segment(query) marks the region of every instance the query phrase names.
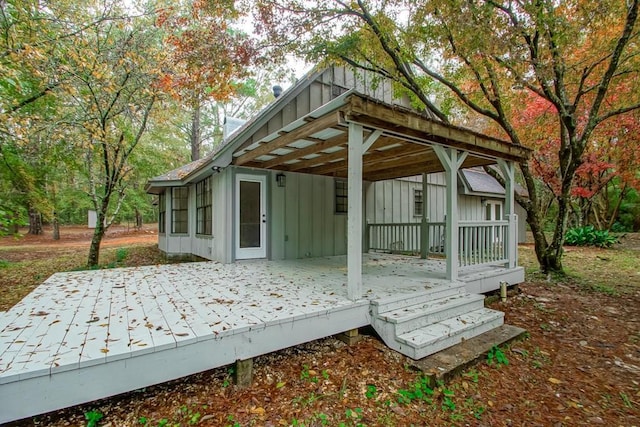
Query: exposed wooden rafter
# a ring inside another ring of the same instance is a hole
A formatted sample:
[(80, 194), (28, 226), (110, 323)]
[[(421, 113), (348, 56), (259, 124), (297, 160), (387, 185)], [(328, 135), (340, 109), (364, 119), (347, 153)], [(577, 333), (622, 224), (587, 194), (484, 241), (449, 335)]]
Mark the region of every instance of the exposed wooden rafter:
[(346, 134), (342, 134), (329, 139), (304, 148), (299, 149), (288, 146), (282, 148), (294, 150), (290, 153), (278, 156), (271, 160), (262, 163), (261, 167), (269, 169), (282, 165), (286, 162), (293, 160), (299, 159), (305, 156), (322, 152), (322, 151), (339, 145), (346, 144), (347, 140)]
[(277, 149), (282, 148), (295, 141), (309, 136), (323, 130), (331, 128), (338, 124), (338, 113), (331, 113), (316, 119), (312, 120), (290, 132), (281, 133), (281, 136), (267, 143), (263, 143), (256, 148), (241, 155), (234, 160), (234, 164), (239, 165), (243, 165), (250, 162), (263, 155), (266, 155)]
[[(384, 132), (362, 157), (363, 179), (374, 181), (442, 171), (444, 170), (433, 150), (434, 145), (457, 148), (470, 153), (462, 167), (468, 167), (492, 164), (499, 158), (516, 161), (520, 161), (528, 156), (530, 150), (506, 142), (422, 117), (418, 113), (392, 107), (358, 95), (350, 95), (338, 109), (314, 119), (306, 118), (307, 122), (289, 132), (281, 131), (278, 137), (268, 142), (263, 142), (252, 150), (244, 152), (233, 160), (235, 165), (339, 177), (346, 177), (348, 169), (348, 158), (346, 125), (351, 121), (363, 126), (363, 137), (375, 130)], [(327, 129), (340, 129), (343, 133), (324, 139), (310, 136)], [(295, 148), (296, 143), (305, 140), (314, 144), (301, 148)], [(273, 156), (268, 160), (258, 160), (262, 156)], [(291, 151), (278, 154), (283, 149)], [(334, 148), (342, 146), (339, 151)], [(383, 148), (398, 144), (391, 148)]]

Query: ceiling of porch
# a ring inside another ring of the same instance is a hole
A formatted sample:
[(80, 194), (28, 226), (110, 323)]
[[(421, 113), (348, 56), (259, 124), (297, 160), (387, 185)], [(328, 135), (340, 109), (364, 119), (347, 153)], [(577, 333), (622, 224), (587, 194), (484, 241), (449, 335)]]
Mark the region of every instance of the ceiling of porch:
[(348, 148), (348, 123), (353, 122), (364, 125), (364, 141), (377, 129), (383, 133), (363, 156), (363, 179), (370, 181), (376, 181), (436, 172), (444, 170), (433, 149), (434, 144), (458, 148), (470, 153), (461, 168), (492, 164), (499, 158), (516, 161), (528, 158), (528, 149), (426, 118), (417, 113), (395, 106), (391, 106), (355, 93), (337, 98), (317, 110), (270, 134), (256, 142), (245, 144), (233, 152), (233, 165), (339, 177), (347, 177)]

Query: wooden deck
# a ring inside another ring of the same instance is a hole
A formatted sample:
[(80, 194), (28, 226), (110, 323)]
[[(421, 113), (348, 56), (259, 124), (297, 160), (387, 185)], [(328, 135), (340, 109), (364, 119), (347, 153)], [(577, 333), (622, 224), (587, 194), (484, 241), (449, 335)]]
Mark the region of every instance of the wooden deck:
[(443, 262), (375, 254), (365, 256), (363, 267), (364, 299), (354, 302), (347, 298), (345, 257), (320, 258), (291, 261), (249, 261), (226, 265), (210, 262), (62, 273), (55, 274), (10, 310), (0, 316), (0, 423), (26, 417), (166, 381), (370, 324), (370, 302), (419, 295), (434, 287), (449, 286), (443, 278)]

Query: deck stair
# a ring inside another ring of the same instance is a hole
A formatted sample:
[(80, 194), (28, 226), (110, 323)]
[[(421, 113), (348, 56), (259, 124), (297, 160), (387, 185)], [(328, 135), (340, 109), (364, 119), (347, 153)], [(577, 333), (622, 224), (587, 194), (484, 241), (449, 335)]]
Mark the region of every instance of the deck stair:
[(414, 295), (374, 300), (371, 304), (372, 326), (388, 346), (401, 353), (417, 360), (503, 325), (504, 313), (494, 310), (484, 308), (484, 295), (466, 293), (464, 284), (453, 283), (444, 287), (438, 287)]

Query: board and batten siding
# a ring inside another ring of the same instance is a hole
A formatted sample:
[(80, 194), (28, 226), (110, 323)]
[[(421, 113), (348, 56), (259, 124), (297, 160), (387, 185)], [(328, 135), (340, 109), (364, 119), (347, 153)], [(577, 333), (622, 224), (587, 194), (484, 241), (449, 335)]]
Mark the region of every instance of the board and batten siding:
[(366, 72), (360, 72), (357, 76), (350, 67), (334, 66), (326, 69), (318, 75), (294, 97), (278, 111), (250, 137), (241, 145), (248, 146), (259, 141), (263, 138), (278, 131), (283, 127), (306, 115), (339, 96), (346, 91), (353, 88), (364, 95), (392, 104), (410, 107), (410, 102), (406, 96), (399, 98), (394, 97), (392, 85), (387, 81), (378, 81), (379, 79)]
[(278, 187), (275, 178), (278, 172), (274, 170), (268, 178), (271, 198), (269, 205), (270, 209), (270, 259), (276, 260), (341, 255), (346, 254), (346, 226), (347, 216), (343, 214), (336, 214), (334, 204), (334, 179), (329, 177), (295, 173), (286, 173), (286, 187)]
[(188, 233), (182, 234), (171, 233), (172, 214), (171, 209), (172, 203), (171, 199), (172, 195), (171, 188), (166, 189), (166, 233), (160, 234), (158, 242), (159, 248), (170, 256), (195, 255), (205, 259), (223, 262), (231, 262), (231, 242), (232, 235), (230, 231), (231, 227), (229, 207), (231, 200), (230, 188), (231, 182), (231, 172), (225, 169), (221, 173), (212, 175), (212, 215), (213, 219), (212, 236), (204, 236), (196, 234), (196, 184), (187, 185), (189, 189), (188, 204), (189, 208), (188, 219)]
[(213, 175), (212, 186), (213, 195), (212, 200), (212, 213), (213, 223), (212, 230), (213, 236), (211, 248), (212, 248), (211, 256), (209, 259), (224, 263), (228, 263), (232, 262), (233, 233), (233, 223), (232, 219), (233, 209), (233, 181), (234, 177), (231, 168), (226, 168), (217, 174)]
[[(414, 215), (414, 190), (422, 190), (421, 176), (369, 183), (365, 184), (366, 201), (365, 206), (365, 221), (370, 224), (411, 223), (421, 221), (421, 216)], [(427, 197), (423, 198), (427, 211), (427, 217), (430, 222), (441, 222), (445, 221), (446, 205), (446, 190), (444, 173), (427, 174)], [(458, 197), (458, 203), (459, 221), (480, 221), (485, 220), (485, 209), (480, 196), (460, 195)], [(526, 240), (526, 212), (520, 205), (516, 203), (516, 213), (518, 217), (518, 242), (523, 244)], [(504, 197), (497, 196), (493, 198), (487, 197), (487, 200), (500, 202), (504, 213)]]
[[(365, 184), (365, 221), (371, 224), (378, 223), (406, 223), (421, 222), (422, 217), (414, 213), (414, 190), (422, 190), (421, 176), (369, 183)], [(446, 210), (446, 198), (444, 173), (427, 174), (427, 195), (423, 199), (423, 207), (426, 207), (429, 221), (434, 222), (444, 221), (444, 217)]]

